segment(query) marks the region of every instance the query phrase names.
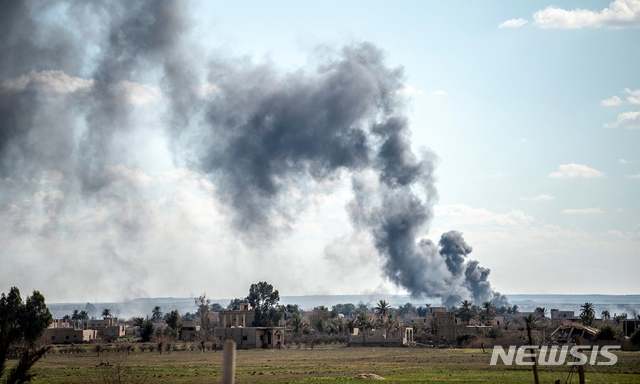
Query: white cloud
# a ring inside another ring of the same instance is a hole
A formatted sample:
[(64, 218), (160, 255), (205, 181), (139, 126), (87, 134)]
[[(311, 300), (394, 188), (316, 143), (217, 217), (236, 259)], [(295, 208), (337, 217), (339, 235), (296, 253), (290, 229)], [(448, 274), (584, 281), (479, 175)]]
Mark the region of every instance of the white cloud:
[(622, 99), (618, 96), (612, 96), (612, 97), (605, 99), (601, 100), (601, 105), (605, 107), (616, 107), (622, 105)]
[(640, 111), (628, 111), (630, 112), (625, 112), (618, 114), (615, 122), (605, 124), (605, 128), (621, 128), (633, 130), (636, 129), (640, 129)]
[(449, 95), (448, 94), (446, 91), (442, 90), (435, 90), (431, 92), (432, 97), (433, 96), (437, 96), (442, 97)]
[(573, 163), (559, 165), (557, 170), (550, 173), (548, 177), (555, 178), (598, 178), (604, 176), (602, 172), (586, 165)]
[(619, 158), (618, 160), (619, 164), (623, 165), (627, 165), (631, 163), (632, 162), (623, 158)]
[(566, 215), (586, 215), (601, 214), (605, 212), (602, 209), (598, 208), (578, 208), (576, 209), (563, 209), (561, 212)]
[(26, 88), (33, 87), (44, 91), (63, 94), (71, 93), (89, 88), (93, 86), (93, 80), (67, 75), (65, 72), (56, 70), (49, 70), (45, 71), (31, 71), (30, 73), (11, 79), (3, 81), (1, 87), (7, 90), (17, 92), (25, 90)]
[(640, 179), (640, 173), (636, 174), (627, 175), (626, 177), (630, 179)]
[(435, 206), (435, 214), (437, 218), (454, 222), (458, 225), (482, 225), (507, 226), (526, 225), (533, 222), (533, 218), (521, 211), (517, 210), (510, 211), (506, 213), (498, 213), (482, 208), (476, 208), (461, 204), (454, 204), (450, 205), (439, 205)]
[(618, 27), (633, 26), (640, 26), (640, 0), (614, 0), (605, 8), (597, 11), (585, 9), (573, 9), (569, 10), (552, 6), (536, 12), (533, 16), (534, 22), (538, 27), (543, 28), (577, 29), (582, 28)]
[(635, 105), (640, 105), (640, 89), (633, 90), (626, 87), (625, 92), (627, 94), (626, 99), (628, 103)]
[(524, 197), (520, 199), (523, 201), (551, 201), (555, 199), (555, 197), (551, 195), (547, 194), (540, 194), (540, 195), (529, 197)]
[(417, 87), (408, 84), (403, 87), (397, 91), (397, 93), (405, 96), (412, 97), (420, 96), (424, 95), (424, 91), (421, 89)]
[(507, 28), (510, 29), (520, 28), (527, 24), (529, 22), (528, 21), (522, 18), (515, 18), (504, 21), (498, 26), (498, 28), (503, 29)]

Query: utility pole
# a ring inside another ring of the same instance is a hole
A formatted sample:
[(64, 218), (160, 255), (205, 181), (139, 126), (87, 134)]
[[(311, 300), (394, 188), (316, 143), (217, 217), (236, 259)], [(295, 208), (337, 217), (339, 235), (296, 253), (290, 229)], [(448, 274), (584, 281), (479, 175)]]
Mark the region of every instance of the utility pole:
[[(533, 347), (532, 331), (532, 327), (534, 320), (533, 316), (529, 315), (525, 320), (528, 339), (529, 345)], [(539, 384), (539, 380), (537, 366), (537, 356), (536, 358), (534, 355), (532, 368), (534, 377), (534, 384)]]
[(234, 384), (235, 380), (235, 370), (236, 348), (236, 343), (231, 339), (227, 339), (224, 344), (223, 355), (223, 377), (222, 384)]

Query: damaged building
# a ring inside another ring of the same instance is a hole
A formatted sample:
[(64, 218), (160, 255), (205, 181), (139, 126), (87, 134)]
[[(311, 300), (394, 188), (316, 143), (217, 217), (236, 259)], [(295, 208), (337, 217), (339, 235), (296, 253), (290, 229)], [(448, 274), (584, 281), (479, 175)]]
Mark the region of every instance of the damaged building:
[(222, 344), (225, 340), (230, 339), (234, 340), (238, 349), (265, 348), (280, 348), (284, 346), (285, 340), (285, 327), (267, 327), (253, 326), (255, 319), (255, 312), (248, 303), (241, 303), (238, 309), (221, 311), (219, 314), (219, 326), (214, 327), (213, 331), (213, 335), (217, 343)]

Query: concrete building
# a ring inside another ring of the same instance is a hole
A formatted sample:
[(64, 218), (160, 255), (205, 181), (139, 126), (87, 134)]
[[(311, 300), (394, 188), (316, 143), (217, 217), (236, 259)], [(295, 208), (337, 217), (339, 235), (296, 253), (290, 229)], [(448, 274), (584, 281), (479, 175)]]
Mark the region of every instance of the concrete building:
[(240, 303), (240, 309), (236, 310), (224, 310), (218, 314), (218, 323), (222, 328), (237, 327), (248, 327), (252, 326), (255, 318), (255, 311), (251, 309), (248, 303)]
[(194, 320), (187, 321), (183, 321), (181, 326), (180, 333), (180, 339), (183, 341), (197, 341), (200, 336), (201, 326)]
[(632, 336), (635, 332), (640, 331), (640, 319), (624, 319), (623, 321), (622, 319), (622, 324), (623, 334), (628, 337)]
[(111, 341), (115, 340), (120, 337), (124, 337), (126, 333), (125, 330), (125, 325), (119, 323), (117, 318), (106, 318), (102, 319), (90, 319), (86, 321), (85, 328), (97, 331), (97, 337), (102, 339), (106, 341)]
[(455, 341), (458, 335), (457, 329), (458, 321), (456, 318), (454, 313), (450, 312), (435, 312), (432, 317), (430, 327), (433, 335), (438, 338), (443, 339), (449, 341)]
[(233, 327), (229, 328), (219, 327), (214, 328), (214, 336), (221, 345), (227, 339), (233, 339), (236, 343), (237, 349), (266, 348), (279, 348), (284, 346), (284, 341), (285, 329), (280, 327)]
[(355, 327), (349, 337), (349, 346), (407, 346), (414, 345), (414, 328), (405, 326), (401, 326), (401, 327), (389, 330), (381, 328), (366, 330), (361, 330)]
[(97, 338), (97, 331), (89, 329), (75, 329), (71, 327), (56, 327), (45, 329), (41, 338), (41, 339), (44, 344), (71, 344), (86, 343), (95, 341)]
[(260, 348), (279, 348), (283, 346), (285, 342), (285, 327), (254, 327), (255, 312), (248, 303), (241, 303), (239, 309), (235, 310), (225, 310), (218, 313), (219, 326), (213, 328), (213, 335), (217, 343), (221, 345), (227, 339), (233, 339), (239, 349)]
[(551, 315), (551, 320), (554, 321), (571, 320), (575, 320), (576, 318), (575, 313), (576, 312), (567, 310), (551, 309), (550, 313)]

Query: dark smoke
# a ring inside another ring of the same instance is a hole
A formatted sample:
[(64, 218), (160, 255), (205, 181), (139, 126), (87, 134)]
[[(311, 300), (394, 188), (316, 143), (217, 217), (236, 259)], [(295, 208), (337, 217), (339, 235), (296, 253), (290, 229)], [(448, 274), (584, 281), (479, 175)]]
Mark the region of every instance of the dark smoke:
[(445, 258), (445, 262), (450, 272), (454, 275), (460, 275), (464, 268), (465, 257), (472, 252), (472, 247), (465, 242), (461, 233), (457, 231), (450, 231), (443, 234), (439, 242), (440, 248), (440, 254)]
[[(271, 235), (287, 224), (306, 203), (304, 196), (313, 189), (316, 182), (351, 177), (354, 199), (347, 207), (355, 227), (370, 234), (383, 262), (384, 275), (416, 296), (440, 297), (449, 306), (466, 297), (477, 302), (502, 299), (488, 283), (489, 270), (466, 259), (472, 250), (459, 232), (444, 233), (438, 246), (423, 237), (432, 218), (437, 197), (434, 174), (436, 156), (425, 150), (417, 154), (411, 147), (410, 130), (404, 109), (402, 68), (388, 68), (382, 52), (370, 43), (350, 45), (324, 58), (314, 69), (284, 74), (267, 65), (254, 65), (250, 61), (203, 54), (189, 38), (191, 22), (182, 1), (94, 2), (56, 2), (51, 5), (18, 1), (5, 4), (0, 20), (0, 174), (12, 187), (2, 194), (2, 203), (10, 202), (21, 187), (13, 178), (50, 172), (60, 173), (66, 189), (48, 200), (50, 221), (55, 224), (66, 208), (81, 198), (127, 209), (110, 213), (110, 221), (123, 233), (134, 235), (145, 230), (146, 207), (134, 184), (125, 182), (119, 166), (138, 149), (126, 146), (126, 135), (140, 128), (134, 119), (130, 87), (159, 83), (163, 101), (158, 103), (176, 162), (181, 162), (213, 179), (219, 197), (232, 208), (236, 228), (246, 235)], [(70, 24), (45, 22), (48, 11), (81, 20)]]

